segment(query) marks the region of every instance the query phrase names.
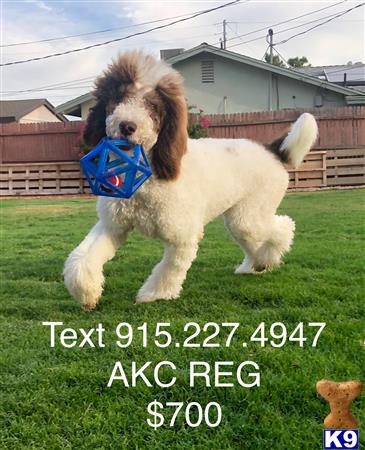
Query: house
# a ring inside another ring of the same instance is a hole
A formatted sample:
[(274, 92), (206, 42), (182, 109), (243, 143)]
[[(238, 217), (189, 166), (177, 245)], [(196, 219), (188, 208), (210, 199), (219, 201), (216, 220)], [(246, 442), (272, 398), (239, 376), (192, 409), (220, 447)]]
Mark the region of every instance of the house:
[[(195, 105), (208, 114), (244, 112), (287, 109), (322, 107), (330, 107), (365, 104), (365, 93), (355, 89), (342, 86), (296, 70), (275, 66), (259, 60), (203, 43), (196, 47), (186, 51), (179, 49), (160, 52), (166, 61), (182, 74), (185, 80), (187, 98), (189, 105)], [(57, 111), (64, 114), (75, 115), (85, 119), (90, 108), (94, 103), (93, 95), (89, 93), (72, 100), (57, 107)]]
[(206, 44), (201, 45), (166, 60), (182, 74), (186, 81), (187, 93), (189, 104), (196, 104), (207, 113), (228, 113), (303, 108), (342, 106), (357, 104), (365, 104), (365, 93), (351, 89), (290, 69), (280, 67), (230, 51), (216, 48)]
[(62, 114), (57, 112), (52, 104), (45, 99), (31, 99), (27, 100), (18, 100), (0, 101), (0, 123), (10, 123), (14, 122), (21, 123), (48, 122), (67, 122), (68, 120)]

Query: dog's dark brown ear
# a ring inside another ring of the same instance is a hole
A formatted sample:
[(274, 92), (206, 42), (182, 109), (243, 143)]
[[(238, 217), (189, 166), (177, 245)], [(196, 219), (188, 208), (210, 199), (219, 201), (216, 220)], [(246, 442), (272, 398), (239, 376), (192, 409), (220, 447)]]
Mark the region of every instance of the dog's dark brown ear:
[(95, 88), (93, 94), (97, 101), (94, 107), (90, 111), (84, 132), (84, 140), (87, 145), (94, 146), (99, 142), (101, 138), (105, 136), (106, 105), (112, 102), (116, 105), (117, 103), (121, 102), (123, 97), (126, 93), (128, 86), (134, 82), (136, 78), (137, 69), (136, 62), (138, 58), (138, 52), (132, 52), (120, 57), (112, 62), (102, 74), (95, 80)]
[(106, 113), (104, 104), (100, 101), (98, 101), (95, 106), (91, 108), (89, 113), (83, 135), (84, 141), (86, 144), (92, 147), (96, 145), (106, 134), (105, 129)]
[(183, 81), (178, 73), (171, 73), (163, 77), (159, 82), (156, 88), (157, 92), (163, 101), (165, 114), (159, 134), (158, 139), (152, 150), (152, 165), (154, 172), (158, 178), (166, 180), (172, 180), (177, 178), (180, 172), (181, 160), (187, 149), (187, 123), (188, 117), (187, 110), (187, 106), (184, 94)]

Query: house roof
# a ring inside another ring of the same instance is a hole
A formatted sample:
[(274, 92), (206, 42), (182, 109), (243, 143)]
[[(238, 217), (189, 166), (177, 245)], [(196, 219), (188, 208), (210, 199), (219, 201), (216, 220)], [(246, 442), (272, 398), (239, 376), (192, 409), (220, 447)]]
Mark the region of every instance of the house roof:
[(344, 83), (344, 76), (346, 73), (346, 81), (347, 85), (356, 86), (365, 86), (365, 64), (361, 63), (355, 63), (355, 64), (324, 66), (313, 66), (298, 68), (297, 70), (312, 76), (319, 77), (324, 80), (329, 81), (333, 83)]
[(34, 110), (40, 106), (44, 106), (48, 109), (62, 121), (68, 121), (62, 114), (58, 113), (51, 103), (44, 99), (28, 99), (26, 100), (12, 100), (0, 101), (0, 118), (4, 119), (5, 118), (13, 119), (15, 122), (21, 118)]
[[(344, 94), (345, 96), (352, 95), (363, 95), (362, 91), (359, 91), (334, 84), (291, 68), (285, 68), (273, 65), (241, 54), (215, 47), (205, 43), (184, 52), (167, 60), (169, 64), (173, 65), (199, 54), (203, 53), (214, 54), (235, 61), (239, 62), (284, 76), (298, 80), (310, 84), (319, 86), (329, 90)], [(365, 95), (364, 97), (364, 104), (365, 102)]]
[(59, 105), (55, 108), (58, 113), (65, 114), (74, 115), (81, 114), (80, 106), (81, 104), (90, 100), (94, 98), (93, 94), (94, 93), (91, 92), (84, 94), (64, 103)]
[[(276, 66), (247, 56), (212, 46), (203, 42), (202, 44), (168, 59), (167, 64), (174, 65), (180, 62), (202, 53), (214, 54), (222, 57), (231, 60), (255, 67), (310, 84), (318, 86), (344, 95), (348, 104), (365, 104), (365, 93), (360, 90), (352, 88), (347, 88), (327, 81), (319, 78), (315, 75), (309, 74), (290, 68), (291, 69)], [(77, 111), (81, 103), (85, 102), (93, 98), (93, 94), (90, 92), (69, 101), (58, 106), (56, 110), (64, 114), (72, 114), (72, 111)]]

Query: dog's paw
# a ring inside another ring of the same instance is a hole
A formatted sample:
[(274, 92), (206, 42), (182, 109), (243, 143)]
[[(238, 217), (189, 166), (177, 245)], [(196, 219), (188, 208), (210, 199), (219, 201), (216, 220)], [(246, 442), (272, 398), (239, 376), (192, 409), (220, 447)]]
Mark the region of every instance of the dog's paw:
[(255, 274), (255, 270), (251, 267), (247, 268), (248, 267), (243, 267), (243, 265), (241, 265), (237, 267), (236, 268), (234, 271), (235, 274)]
[(148, 295), (146, 294), (142, 295), (138, 294), (135, 300), (135, 304), (151, 303), (159, 299), (159, 297), (155, 295), (152, 294)]
[(102, 272), (97, 270), (92, 271), (86, 264), (76, 264), (70, 257), (67, 261), (63, 272), (65, 285), (69, 292), (78, 302), (83, 309), (87, 311), (93, 310), (97, 305), (102, 294), (104, 279)]
[(94, 310), (98, 304), (101, 297), (101, 295), (99, 296), (95, 296), (91, 297), (89, 294), (89, 296), (81, 301), (79, 299), (78, 301), (82, 309), (86, 312), (90, 312)]
[(87, 304), (89, 305), (83, 304), (85, 305), (81, 305), (81, 309), (85, 312), (87, 312), (85, 313), (91, 312), (95, 309), (96, 305), (97, 304), (93, 305), (91, 305)]
[(236, 268), (234, 272), (236, 274), (254, 274), (255, 272), (253, 265), (250, 258), (249, 257), (245, 257), (244, 262), (243, 260), (242, 264), (237, 267)]
[(66, 286), (73, 297), (77, 300), (81, 307), (85, 311), (91, 311), (96, 308), (96, 307), (99, 302), (102, 293), (101, 289), (85, 289), (85, 286), (77, 286), (73, 285), (72, 287), (66, 284)]
[(137, 295), (135, 302), (136, 304), (149, 303), (153, 302), (157, 300), (171, 300), (175, 299), (179, 297), (180, 291), (178, 292), (158, 292), (143, 290), (143, 286)]

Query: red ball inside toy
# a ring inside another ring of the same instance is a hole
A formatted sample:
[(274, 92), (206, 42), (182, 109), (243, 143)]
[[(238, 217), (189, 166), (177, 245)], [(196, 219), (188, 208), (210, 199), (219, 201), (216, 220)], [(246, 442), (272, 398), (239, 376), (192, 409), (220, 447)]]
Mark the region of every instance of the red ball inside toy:
[[(123, 182), (120, 176), (115, 175), (108, 178), (107, 181), (111, 184), (119, 188), (122, 186)], [(104, 190), (108, 192), (112, 192), (113, 191), (109, 188), (105, 186), (102, 186), (103, 190)]]

